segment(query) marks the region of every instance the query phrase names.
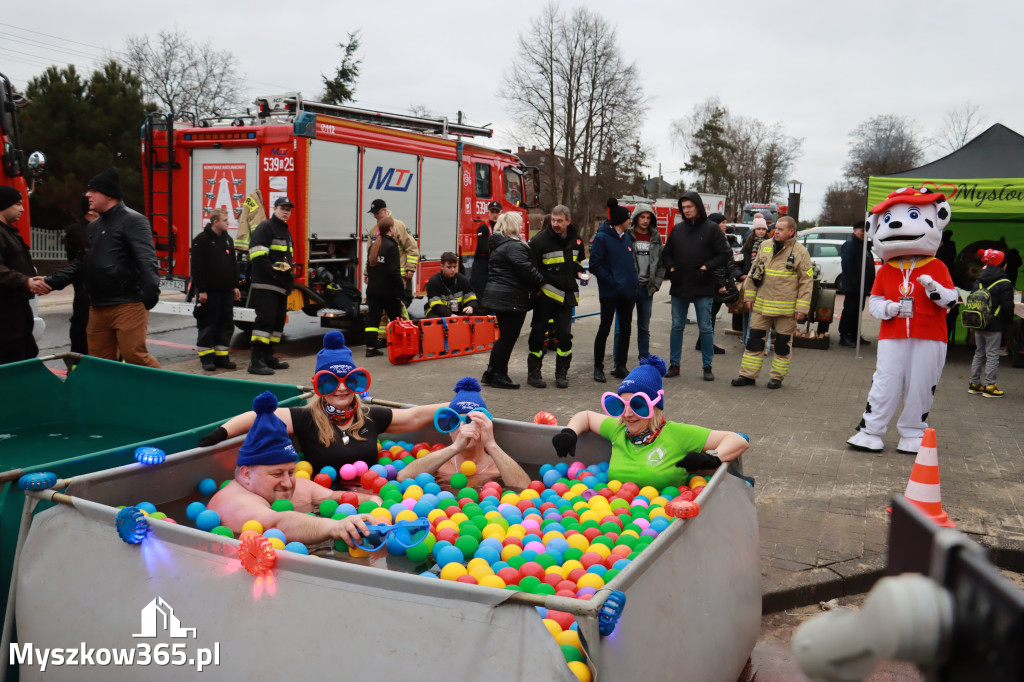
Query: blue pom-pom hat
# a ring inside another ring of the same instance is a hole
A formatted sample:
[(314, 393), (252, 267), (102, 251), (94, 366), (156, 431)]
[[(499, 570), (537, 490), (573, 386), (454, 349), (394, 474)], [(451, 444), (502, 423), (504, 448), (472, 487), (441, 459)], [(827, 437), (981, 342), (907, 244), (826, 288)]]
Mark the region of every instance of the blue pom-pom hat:
[(288, 434), (286, 424), (274, 414), (278, 404), (276, 396), (268, 390), (256, 397), (253, 402), (253, 409), (256, 413), (256, 417), (238, 453), (237, 466), (272, 465), (299, 461), (299, 457)]
[(318, 351), (315, 372), (328, 370), (338, 376), (344, 376), (356, 368), (351, 351), (346, 344), (344, 335), (340, 331), (332, 330), (323, 337), (323, 349)]
[(478, 381), (472, 377), (464, 377), (457, 382), (453, 389), (456, 395), (449, 404), (450, 408), (460, 414), (466, 414), (474, 410), (482, 408), (487, 409), (487, 406), (481, 394), (481, 387)]
[[(630, 372), (617, 389), (617, 394), (643, 392), (652, 400), (658, 396), (658, 392), (663, 389), (662, 378), (668, 370), (664, 360), (654, 354), (640, 360), (639, 365)], [(656, 407), (664, 409), (664, 397), (662, 396), (654, 403)]]

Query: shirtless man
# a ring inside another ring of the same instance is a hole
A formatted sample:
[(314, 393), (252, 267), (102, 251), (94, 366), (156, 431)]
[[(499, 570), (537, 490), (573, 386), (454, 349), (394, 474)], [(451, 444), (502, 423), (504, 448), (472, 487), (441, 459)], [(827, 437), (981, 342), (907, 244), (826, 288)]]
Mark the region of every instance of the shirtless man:
[[(239, 452), (234, 479), (215, 494), (207, 506), (219, 514), (222, 524), (239, 534), (247, 521), (256, 520), (265, 528), (280, 529), (289, 541), (316, 544), (329, 539), (341, 539), (351, 546), (359, 542), (359, 535), (369, 535), (366, 523), (375, 521), (367, 514), (354, 515), (338, 520), (310, 516), (305, 512), (316, 511), (322, 501), (329, 499), (339, 501), (343, 491), (332, 491), (307, 479), (295, 477), (298, 456), (288, 436), (286, 426), (274, 413), (278, 403), (272, 393), (264, 392), (252, 403), (257, 416)], [(276, 512), (270, 505), (279, 498), (292, 501), (294, 511)], [(359, 493), (360, 502), (369, 499), (379, 502), (377, 497)]]
[(501, 479), (505, 487), (520, 490), (526, 488), (530, 482), (529, 477), (521, 467), (499, 447), (494, 438), (492, 420), (480, 393), (480, 386), (475, 378), (467, 377), (458, 381), (454, 388), (456, 396), (447, 407), (438, 407), (435, 413), (435, 425), (440, 430), (448, 430), (453, 441), (451, 445), (414, 460), (398, 473), (399, 482), (425, 472), (435, 476), (439, 484), (450, 485), (451, 476), (460, 471), (462, 464), (468, 461), (475, 465), (475, 473), (468, 477), (467, 486), (477, 488), (487, 481)]

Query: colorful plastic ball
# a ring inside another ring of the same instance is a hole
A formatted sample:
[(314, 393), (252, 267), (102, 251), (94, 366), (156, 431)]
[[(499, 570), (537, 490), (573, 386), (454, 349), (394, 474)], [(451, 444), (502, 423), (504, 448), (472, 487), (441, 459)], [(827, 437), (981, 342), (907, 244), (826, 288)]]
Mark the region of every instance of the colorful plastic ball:
[(467, 485), (468, 479), (466, 474), (461, 472), (457, 472), (451, 476), (450, 483), (453, 488), (458, 489), (463, 489)]
[(525, 592), (531, 592), (542, 584), (539, 578), (532, 576), (523, 576), (517, 585)]
[(211, 533), (223, 536), (229, 538), (234, 538), (234, 534), (232, 530), (224, 525), (219, 525), (211, 529)]
[(333, 466), (327, 465), (322, 468), (320, 473), (326, 474), (332, 482), (337, 478), (338, 474), (338, 470)]
[(149, 502), (141, 502), (135, 505), (137, 508), (149, 514), (156, 513), (157, 509), (155, 505)]
[(565, 612), (553, 610), (549, 610), (546, 616), (559, 624), (563, 631), (569, 629), (571, 625), (575, 622), (575, 618), (570, 614)]
[(189, 504), (186, 508), (186, 515), (189, 520), (195, 521), (200, 513), (206, 510), (206, 506), (201, 502), (196, 501)]
[(456, 562), (452, 562), (444, 565), (441, 569), (440, 576), (442, 579), (454, 581), (458, 580), (460, 577), (468, 575), (467, 569), (460, 563)]
[(326, 518), (332, 517), (339, 507), (339, 503), (332, 499), (327, 499), (322, 501), (319, 507), (319, 515)]
[(295, 475), (296, 478), (302, 478), (307, 480), (311, 480), (311, 476), (308, 472), (301, 470), (296, 470)]
[(312, 478), (313, 482), (321, 486), (329, 489), (332, 482), (330, 476), (322, 472), (317, 474)]
[(286, 542), (280, 538), (276, 537), (269, 537), (268, 541), (272, 547), (276, 550), (285, 550)]
[(309, 551), (307, 547), (302, 542), (293, 542), (287, 543), (284, 547), (285, 550), (299, 554), (303, 554), (308, 555)]
[(432, 547), (424, 539), (424, 541), (405, 550), (406, 555), (409, 560), (415, 563), (419, 563), (425, 561), (430, 555)]
[(218, 489), (222, 489), (226, 487), (231, 481), (231, 479), (226, 479), (219, 484)]
[(462, 462), (460, 466), (460, 472), (464, 474), (468, 477), (473, 475), (477, 472), (477, 468), (476, 463), (472, 461), (467, 460)]
[(200, 481), (198, 487), (199, 493), (203, 495), (213, 495), (217, 490), (217, 485), (213, 478), (205, 478)]
[(198, 514), (195, 521), (197, 529), (209, 532), (214, 528), (221, 525), (219, 514), (215, 511), (207, 509)]
[(263, 536), (269, 539), (277, 538), (283, 542), (286, 542), (286, 538), (284, 532), (279, 529), (275, 528), (270, 528), (263, 531)]
[(294, 511), (294, 505), (290, 500), (281, 498), (283, 499), (276, 499), (271, 505), (272, 509), (277, 512)]
[[(581, 682), (591, 682), (593, 678), (589, 668), (585, 662), (573, 660), (574, 661), (566, 661), (570, 670), (577, 678)], [(563, 646), (563, 654), (565, 653), (564, 644)]]
[(258, 534), (262, 534), (264, 530), (263, 526), (259, 521), (253, 520), (248, 520), (243, 524), (242, 528), (243, 532), (247, 530), (251, 530)]
[(439, 566), (444, 567), (451, 563), (456, 563), (460, 564), (465, 560), (465, 556), (463, 552), (458, 546), (452, 545), (448, 545), (435, 552), (435, 557)]

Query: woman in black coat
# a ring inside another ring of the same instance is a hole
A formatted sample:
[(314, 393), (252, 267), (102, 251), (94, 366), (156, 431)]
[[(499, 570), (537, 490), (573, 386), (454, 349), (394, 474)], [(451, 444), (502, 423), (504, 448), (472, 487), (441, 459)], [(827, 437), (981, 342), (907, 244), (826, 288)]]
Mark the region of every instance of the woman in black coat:
[(401, 254), (393, 235), (394, 220), (387, 216), (378, 224), (379, 235), (370, 248), (367, 259), (367, 279), (366, 294), (368, 309), (365, 323), (375, 325), (365, 327), (364, 334), (366, 341), (366, 357), (380, 356), (384, 354), (373, 346), (380, 330), (376, 326), (381, 318), (381, 311), (386, 312), (390, 320), (402, 319), (402, 297), (405, 291), (404, 281), (400, 271)]
[(522, 217), (517, 213), (504, 213), (499, 216), (488, 244), (489, 250), (488, 278), (483, 297), (485, 307), (496, 315), (500, 336), (492, 348), (489, 363), (482, 377), (482, 383), (496, 388), (519, 389), (519, 384), (513, 382), (508, 375), (508, 362), (529, 310), (535, 293), (543, 282), (543, 277), (533, 263), (530, 249), (521, 239)]

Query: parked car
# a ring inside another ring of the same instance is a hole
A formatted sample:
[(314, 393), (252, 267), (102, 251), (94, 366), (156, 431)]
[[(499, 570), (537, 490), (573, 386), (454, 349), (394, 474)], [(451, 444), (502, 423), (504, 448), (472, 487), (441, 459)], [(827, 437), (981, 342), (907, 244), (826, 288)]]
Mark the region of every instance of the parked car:
[(852, 234), (853, 230), (852, 226), (819, 226), (798, 232), (798, 237), (802, 240), (833, 239), (844, 240)]
[[(824, 238), (818, 238), (800, 233), (797, 239), (807, 248), (812, 261), (820, 269), (820, 280), (823, 286), (841, 288), (842, 282), (841, 248), (846, 239)], [(883, 262), (872, 252), (876, 272)]]

